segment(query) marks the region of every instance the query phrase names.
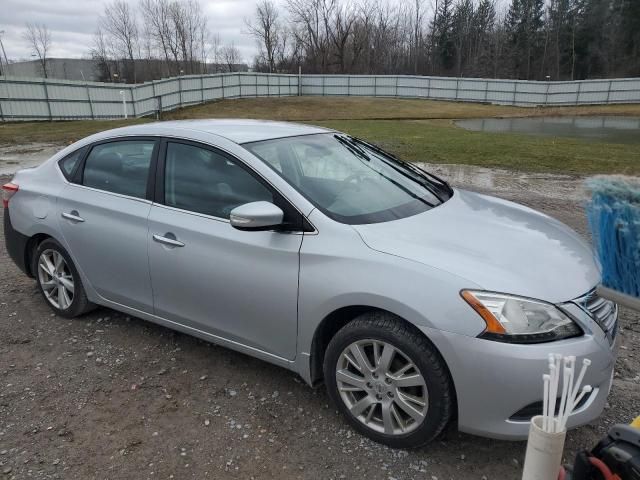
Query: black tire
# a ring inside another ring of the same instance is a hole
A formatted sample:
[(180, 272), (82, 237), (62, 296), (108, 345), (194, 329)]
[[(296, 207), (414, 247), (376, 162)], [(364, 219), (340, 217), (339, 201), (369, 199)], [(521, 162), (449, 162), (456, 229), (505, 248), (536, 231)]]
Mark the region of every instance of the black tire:
[[(67, 318), (74, 318), (90, 311), (96, 306), (88, 300), (79, 274), (71, 258), (65, 249), (54, 238), (48, 238), (40, 243), (37, 247), (33, 256), (31, 270), (34, 274), (40, 291), (45, 301), (54, 312), (58, 315)], [(39, 261), (42, 254), (47, 251), (52, 250), (59, 253), (64, 258), (69, 273), (73, 279), (74, 289), (72, 301), (68, 307), (64, 308), (59, 308), (48, 299), (42, 284), (39, 269)]]
[[(430, 442), (441, 433), (452, 417), (455, 404), (455, 395), (448, 369), (439, 353), (427, 338), (413, 327), (397, 317), (384, 312), (369, 312), (358, 317), (338, 331), (329, 344), (325, 354), (324, 367), (324, 378), (328, 393), (334, 404), (355, 430), (377, 442), (396, 448), (417, 448)], [(425, 381), (428, 393), (428, 408), (423, 421), (417, 428), (409, 433), (388, 434), (372, 429), (356, 418), (351, 413), (341, 397), (336, 380), (336, 369), (342, 353), (347, 347), (355, 342), (369, 339), (385, 342), (400, 350), (415, 364)]]

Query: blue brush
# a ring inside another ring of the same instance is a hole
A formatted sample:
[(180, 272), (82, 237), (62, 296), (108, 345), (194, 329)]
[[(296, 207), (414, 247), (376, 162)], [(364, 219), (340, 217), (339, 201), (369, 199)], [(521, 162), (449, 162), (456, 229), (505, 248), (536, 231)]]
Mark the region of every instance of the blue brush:
[(587, 205), (587, 214), (589, 226), (593, 237), (594, 246), (602, 267), (602, 286), (598, 288), (598, 293), (602, 296), (634, 309), (640, 310), (640, 179), (619, 176), (597, 177), (588, 180), (585, 184), (593, 196)]

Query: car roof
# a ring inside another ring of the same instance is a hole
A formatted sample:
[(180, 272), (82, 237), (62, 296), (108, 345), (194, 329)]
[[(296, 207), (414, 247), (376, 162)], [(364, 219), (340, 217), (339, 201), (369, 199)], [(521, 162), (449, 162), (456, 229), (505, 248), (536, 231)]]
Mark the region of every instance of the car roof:
[(260, 120), (238, 119), (204, 119), (200, 120), (183, 120), (151, 123), (119, 128), (110, 131), (111, 134), (116, 133), (124, 135), (134, 134), (139, 135), (152, 135), (157, 134), (159, 130), (173, 129), (180, 130), (184, 133), (188, 131), (208, 133), (223, 137), (233, 142), (240, 144), (271, 139), (331, 132), (332, 130), (314, 126), (294, 123)]

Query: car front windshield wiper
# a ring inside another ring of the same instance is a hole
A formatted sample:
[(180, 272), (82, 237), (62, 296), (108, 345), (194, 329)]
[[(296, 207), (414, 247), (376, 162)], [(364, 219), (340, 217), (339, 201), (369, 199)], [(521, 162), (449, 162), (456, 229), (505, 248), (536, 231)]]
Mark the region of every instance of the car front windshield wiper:
[[(355, 138), (351, 137), (352, 141), (357, 143), (363, 145), (377, 154), (379, 159), (384, 162), (399, 173), (417, 182), (430, 192), (442, 205), (450, 195), (446, 199), (447, 192), (441, 185), (427, 178), (422, 170), (417, 170), (414, 166), (391, 155), (376, 146)], [(403, 166), (395, 165), (391, 160)]]
[(453, 194), (453, 189), (446, 181), (431, 173), (426, 171), (412, 163), (401, 159), (392, 154), (387, 152), (376, 146), (360, 139), (350, 137), (351, 141), (364, 146), (384, 157), (389, 157), (424, 179), (434, 182), (439, 188), (444, 193), (449, 197)]
[(359, 157), (369, 162), (371, 159), (367, 154), (358, 144), (348, 137), (343, 136), (341, 135), (335, 134), (334, 137), (340, 143), (346, 147), (350, 152)]
[[(355, 142), (348, 137), (344, 137), (337, 134), (333, 136), (350, 151), (355, 155), (369, 162), (372, 160), (363, 149)], [(375, 172), (409, 195), (425, 204), (431, 208), (432, 208), (436, 205), (417, 195), (396, 181), (379, 171)]]

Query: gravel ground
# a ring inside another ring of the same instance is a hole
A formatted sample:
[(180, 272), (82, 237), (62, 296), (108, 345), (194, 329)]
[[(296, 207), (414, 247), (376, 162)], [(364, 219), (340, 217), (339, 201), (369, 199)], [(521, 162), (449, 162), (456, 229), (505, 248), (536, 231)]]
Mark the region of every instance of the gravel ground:
[[(44, 478), (99, 479), (108, 478), (163, 479), (200, 478), (455, 479), (520, 479), (525, 447), (523, 442), (501, 442), (458, 433), (453, 425), (432, 445), (416, 451), (391, 450), (353, 433), (332, 407), (323, 388), (310, 389), (295, 374), (260, 361), (107, 309), (99, 309), (79, 319), (69, 320), (55, 317), (37, 292), (34, 281), (25, 277), (11, 262), (2, 241), (0, 257), (0, 479)], [(490, 193), (534, 207), (560, 219), (584, 234), (585, 228), (580, 177), (517, 174), (470, 167), (432, 167), (458, 186)], [(592, 446), (613, 423), (628, 422), (640, 412), (640, 316), (622, 309), (620, 337), (621, 349), (609, 403), (600, 420), (569, 433), (565, 453), (568, 460), (581, 448)], [(34, 153), (27, 147), (30, 163)]]

